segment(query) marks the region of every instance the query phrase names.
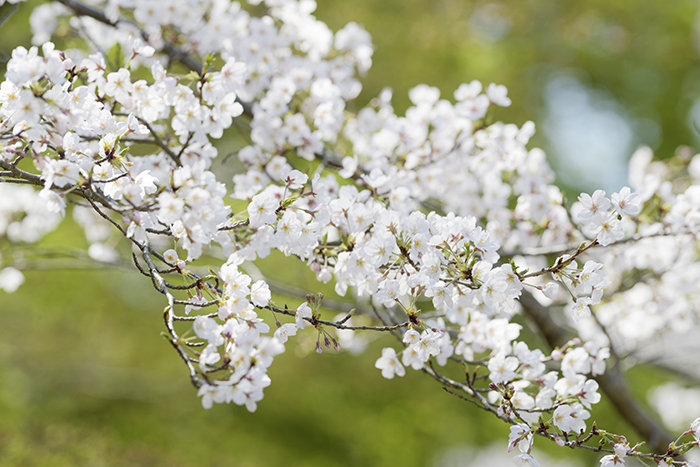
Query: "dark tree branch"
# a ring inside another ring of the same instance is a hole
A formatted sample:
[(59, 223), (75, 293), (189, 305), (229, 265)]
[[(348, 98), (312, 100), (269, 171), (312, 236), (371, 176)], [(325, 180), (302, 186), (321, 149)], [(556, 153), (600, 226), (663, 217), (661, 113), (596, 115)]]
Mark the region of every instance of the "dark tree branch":
[(10, 9), (0, 20), (0, 26), (2, 26), (12, 15), (17, 9), (18, 8), (18, 4), (14, 4)]
[[(595, 377), (602, 391), (613, 404), (620, 415), (636, 430), (638, 434), (648, 442), (652, 450), (661, 453), (667, 452), (669, 445), (674, 439), (639, 403), (630, 391), (617, 365), (614, 365), (606, 369), (605, 373)], [(520, 301), (523, 307), (525, 314), (536, 326), (551, 348), (561, 347), (570, 340), (570, 333), (556, 323), (550, 315), (551, 310), (542, 305), (527, 291), (523, 291)]]

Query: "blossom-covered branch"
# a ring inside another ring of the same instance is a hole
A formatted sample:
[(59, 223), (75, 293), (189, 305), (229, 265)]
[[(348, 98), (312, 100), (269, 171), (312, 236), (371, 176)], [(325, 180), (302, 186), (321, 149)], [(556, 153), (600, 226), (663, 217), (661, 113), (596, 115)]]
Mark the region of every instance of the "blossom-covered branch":
[[(409, 91), (412, 105), (402, 117), (394, 112), (388, 88), (354, 115), (347, 107), (361, 92), (361, 76), (369, 70), (373, 49), (368, 33), (354, 22), (335, 33), (313, 16), (313, 1), (267, 0), (262, 17), (255, 17), (237, 2), (143, 1), (127, 6), (114, 1), (92, 7), (73, 0), (39, 5), (32, 14), (35, 47), (14, 49), (0, 92), (0, 182), (0, 234), (12, 241), (36, 241), (70, 211), (87, 234), (90, 257), (103, 262), (115, 261), (128, 250), (136, 269), (165, 297), (164, 320), (167, 338), (183, 361), (205, 408), (230, 401), (254, 411), (271, 381), (266, 371), (296, 333), (315, 333), (317, 349), (363, 349), (365, 333), (387, 333), (399, 338), (383, 349), (375, 365), (387, 379), (405, 375), (407, 367), (424, 372), (452, 392), (513, 425), (508, 447), (521, 449), (517, 461), (530, 463), (533, 435), (538, 434), (563, 446), (609, 452), (602, 464), (622, 463), (625, 456), (643, 457), (669, 465), (698, 443), (697, 425), (674, 441), (630, 396), (617, 366), (606, 369), (609, 355), (630, 353), (649, 337), (698, 319), (694, 304), (700, 294), (699, 230), (700, 210), (700, 157), (684, 165), (688, 182), (672, 184), (644, 150), (633, 157), (630, 185), (609, 196), (600, 189), (568, 206), (541, 149), (527, 149), (535, 125), (489, 124), (492, 108), (512, 104), (504, 86), (474, 81), (460, 85), (449, 100), (436, 89), (422, 84)], [(247, 268), (273, 251), (299, 259), (324, 283), (333, 282), (336, 294), (364, 299), (372, 313), (347, 313), (328, 320), (321, 295), (310, 289), (292, 307), (275, 302), (265, 278), (252, 279)], [(650, 444), (652, 454), (588, 422), (601, 389)], [(233, 126), (246, 134), (246, 145), (235, 153), (242, 171), (224, 181), (213, 170), (218, 140)], [(84, 50), (58, 51), (50, 39), (60, 21), (69, 16), (72, 33), (84, 40)], [(551, 347), (533, 348), (520, 337), (521, 326), (511, 319), (523, 310)], [(0, 287), (12, 292), (24, 279), (14, 264), (0, 269)], [(449, 379), (439, 367), (461, 367), (465, 380)], [(207, 271), (201, 258), (205, 253), (221, 262)], [(560, 312), (570, 329), (565, 332), (550, 316)], [(643, 319), (646, 326), (628, 326)]]

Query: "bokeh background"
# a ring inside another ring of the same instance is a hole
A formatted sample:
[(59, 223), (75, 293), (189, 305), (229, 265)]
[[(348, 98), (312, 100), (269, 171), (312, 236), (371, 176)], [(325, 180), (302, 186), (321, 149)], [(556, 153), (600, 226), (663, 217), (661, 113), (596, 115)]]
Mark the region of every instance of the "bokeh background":
[[(373, 364), (386, 342), (370, 342), (365, 354), (308, 352), (316, 339), (310, 334), (293, 340), (269, 370), (273, 381), (254, 415), (232, 404), (204, 411), (175, 352), (161, 335), (163, 302), (147, 281), (125, 268), (96, 268), (72, 255), (74, 249), (88, 246), (69, 214), (63, 226), (36, 245), (17, 247), (0, 238), (0, 251), (6, 264), (23, 265), (27, 281), (14, 295), (0, 291), (0, 466), (197, 466), (201, 465), (284, 466), (428, 466), (511, 465), (511, 456), (505, 452), (508, 427), (443, 391), (433, 380), (411, 371), (403, 378), (385, 381)], [(639, 144), (650, 145), (660, 158), (671, 156), (679, 145), (697, 146), (700, 141), (700, 74), (697, 0), (471, 0), (320, 0), (316, 15), (336, 30), (351, 20), (361, 24), (372, 34), (376, 49), (358, 108), (387, 86), (393, 87), (397, 111), (408, 108), (407, 90), (421, 82), (437, 86), (448, 99), (460, 83), (475, 79), (507, 85), (513, 105), (496, 113), (497, 118), (520, 125), (532, 119), (539, 129), (531, 145), (545, 148), (564, 188), (571, 194), (600, 187), (615, 191), (626, 183), (626, 161)], [(15, 44), (29, 44), (29, 4), (22, 4), (0, 30), (0, 56), (7, 58)], [(598, 456), (553, 449), (542, 440), (536, 441), (541, 465), (597, 465)], [(273, 257), (261, 265), (262, 272), (283, 269), (288, 282), (310, 292), (320, 290), (301, 265)], [(629, 374), (631, 388), (643, 401), (652, 386), (666, 380), (658, 369), (638, 367)], [(612, 431), (631, 432), (603, 402), (591, 417)], [(276, 295), (277, 302), (296, 307), (300, 299)], [(47, 251), (53, 255), (48, 261), (35, 259)], [(0, 16), (10, 9), (4, 4)]]

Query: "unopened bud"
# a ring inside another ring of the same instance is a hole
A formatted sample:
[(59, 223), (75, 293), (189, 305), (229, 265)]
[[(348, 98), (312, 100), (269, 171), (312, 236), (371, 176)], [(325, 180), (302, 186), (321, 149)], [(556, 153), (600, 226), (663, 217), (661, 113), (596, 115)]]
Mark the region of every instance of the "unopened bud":
[(332, 275), (328, 268), (324, 267), (316, 274), (317, 281), (318, 280), (321, 282), (325, 283), (329, 282), (332, 278)]
[(503, 409), (503, 415), (509, 418), (513, 417), (512, 416), (512, 408), (509, 406), (504, 406)]

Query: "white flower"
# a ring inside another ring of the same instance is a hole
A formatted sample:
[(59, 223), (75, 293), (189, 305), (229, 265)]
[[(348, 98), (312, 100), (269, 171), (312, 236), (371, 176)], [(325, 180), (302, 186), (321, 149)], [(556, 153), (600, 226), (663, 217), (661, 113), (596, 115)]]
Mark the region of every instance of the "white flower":
[(637, 215), (641, 210), (641, 199), (639, 195), (635, 193), (631, 193), (630, 187), (623, 187), (619, 193), (615, 193), (611, 196), (613, 205), (614, 205), (617, 212), (621, 215)]
[(280, 174), (280, 179), (284, 182), (286, 186), (293, 190), (302, 188), (308, 180), (308, 175), (305, 174), (295, 169), (290, 171), (288, 167), (285, 167)]
[(352, 177), (355, 173), (357, 169), (358, 165), (358, 161), (357, 156), (352, 157), (344, 157), (342, 160), (342, 164), (343, 168), (338, 172), (341, 177), (346, 179)]
[(574, 403), (570, 405), (561, 405), (554, 411), (552, 419), (555, 426), (565, 432), (570, 432), (579, 433), (586, 430), (585, 420), (589, 418), (591, 414), (582, 408), (584, 407), (579, 403)]
[(238, 271), (236, 266), (231, 264), (226, 264), (221, 267), (220, 276), (226, 284), (226, 293), (232, 298), (236, 298), (248, 296), (250, 293), (249, 285), (252, 280), (249, 276)]
[(523, 453), (516, 456), (513, 460), (514, 464), (519, 467), (525, 466), (534, 467), (539, 467), (539, 463), (530, 455), (525, 453)]
[(597, 233), (597, 237), (598, 241), (602, 246), (606, 246), (616, 241), (621, 240), (624, 236), (624, 231), (620, 222), (614, 213), (610, 213), (605, 219), (604, 221), (594, 228)]
[(490, 359), (488, 364), (488, 368), (490, 372), (489, 378), (495, 383), (503, 382), (512, 380), (515, 376), (515, 371), (519, 365), (519, 360), (515, 357), (509, 356), (507, 357), (504, 353), (500, 353)]
[(440, 354), (440, 346), (439, 342), (441, 335), (439, 333), (426, 330), (422, 333), (420, 341), (412, 346), (416, 351), (420, 359), (425, 363), (432, 356), (436, 356)]
[(224, 398), (224, 392), (222, 391), (223, 387), (211, 385), (205, 383), (200, 387), (197, 395), (202, 398), (202, 404), (203, 408), (208, 409), (212, 408), (214, 402), (219, 403), (223, 403), (225, 399)]
[(606, 194), (604, 190), (596, 190), (592, 197), (584, 192), (577, 198), (581, 204), (582, 208), (578, 213), (578, 219), (582, 221), (589, 220), (598, 214), (602, 213), (606, 213), (610, 205), (610, 200), (606, 198)]
[(267, 306), (271, 297), (271, 293), (268, 284), (262, 280), (259, 280), (254, 283), (251, 288), (250, 299), (255, 305), (259, 307), (263, 307)]
[(304, 318), (311, 318), (313, 313), (307, 302), (303, 302), (297, 309), (295, 315), (295, 320), (296, 324), (299, 329), (304, 329), (306, 325), (306, 322)]
[(399, 281), (395, 280), (386, 280), (380, 285), (380, 289), (376, 295), (375, 294), (376, 299), (383, 303), (384, 305), (389, 307), (394, 305), (401, 295), (400, 290), (400, 285)]
[(405, 374), (405, 369), (399, 360), (394, 349), (392, 348), (384, 348), (382, 351), (382, 356), (376, 361), (375, 366), (376, 368), (381, 370), (382, 376), (388, 379), (392, 379), (396, 375), (403, 377)]
[(464, 83), (459, 86), (454, 92), (454, 96), (457, 101), (461, 101), (475, 98), (481, 93), (482, 89), (482, 84), (478, 80), (474, 80), (468, 84)]
[(548, 282), (542, 289), (543, 294), (549, 299), (552, 300), (556, 300), (558, 296), (559, 290), (559, 286), (557, 283), (553, 282)]
[(6, 267), (0, 271), (0, 289), (1, 289), (8, 293), (13, 293), (24, 283), (25, 279), (23, 274), (17, 269), (13, 267)]
[(692, 434), (696, 441), (700, 443), (700, 418), (697, 418), (692, 422), (691, 427)]
[(116, 72), (108, 74), (107, 82), (104, 88), (105, 93), (110, 96), (114, 96), (117, 101), (123, 104), (126, 103), (129, 98), (129, 94), (133, 89), (133, 85), (130, 80), (130, 72), (122, 67), (121, 69)]
[(62, 196), (55, 192), (45, 188), (39, 192), (39, 196), (46, 201), (47, 209), (52, 212), (59, 213), (63, 216), (65, 215), (66, 204)]
[(408, 329), (405, 333), (403, 338), (403, 342), (408, 345), (413, 345), (417, 344), (420, 340), (420, 333), (419, 333), (413, 329)]
[(88, 255), (94, 260), (107, 263), (111, 263), (115, 262), (119, 259), (119, 255), (117, 251), (111, 246), (107, 245), (103, 243), (96, 242), (92, 243), (88, 249)]
[(211, 366), (215, 364), (221, 359), (221, 355), (216, 345), (210, 344), (202, 351), (199, 357), (199, 362), (200, 368), (204, 369), (208, 366)]
[(516, 445), (522, 453), (527, 453), (531, 448), (533, 440), (533, 436), (528, 425), (523, 423), (522, 423), (511, 426), (510, 431), (508, 449), (509, 452), (513, 450)]
[(297, 326), (293, 323), (286, 323), (281, 326), (275, 331), (274, 336), (276, 338), (282, 343), (287, 342), (289, 336), (294, 336), (297, 332)]
[(175, 265), (178, 261), (179, 259), (177, 251), (173, 249), (167, 249), (163, 254), (163, 256), (168, 263), (172, 265)]
[(266, 224), (270, 224), (274, 223), (277, 217), (276, 209), (279, 207), (278, 201), (272, 196), (268, 194), (258, 194), (252, 198), (252, 200), (247, 209), (248, 213), (249, 213), (250, 223), (253, 227), (260, 227)]
[(586, 318), (591, 316), (591, 312), (589, 306), (591, 303), (591, 299), (587, 297), (579, 297), (571, 306), (571, 310), (574, 321), (577, 322), (582, 318)]
[(193, 325), (193, 329), (195, 333), (199, 338), (207, 340), (211, 343), (218, 345), (217, 343), (220, 339), (223, 344), (223, 339), (221, 337), (222, 326), (218, 325), (214, 319), (200, 315), (195, 318)]
[(613, 448), (615, 453), (614, 455), (607, 455), (603, 457), (600, 461), (601, 467), (607, 467), (624, 466), (625, 464), (624, 459), (626, 455), (629, 448), (626, 444), (613, 444)]
[(507, 88), (502, 85), (496, 85), (495, 83), (491, 83), (488, 87), (486, 93), (491, 102), (495, 104), (503, 107), (507, 107), (511, 105), (511, 99), (507, 97)]
[(579, 399), (586, 408), (590, 409), (591, 405), (598, 403), (601, 399), (601, 395), (597, 391), (599, 387), (598, 383), (594, 380), (587, 380), (584, 384), (581, 389), (578, 393)]
[(23, 122), (28, 126), (35, 125), (39, 121), (43, 107), (42, 101), (34, 96), (32, 92), (28, 90), (22, 90), (19, 94), (20, 97), (15, 105), (15, 109), (12, 116), (14, 121), (18, 123)]

